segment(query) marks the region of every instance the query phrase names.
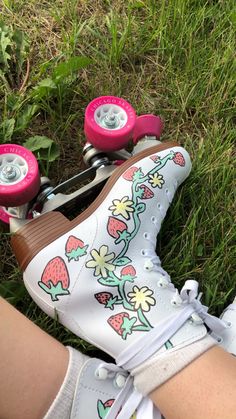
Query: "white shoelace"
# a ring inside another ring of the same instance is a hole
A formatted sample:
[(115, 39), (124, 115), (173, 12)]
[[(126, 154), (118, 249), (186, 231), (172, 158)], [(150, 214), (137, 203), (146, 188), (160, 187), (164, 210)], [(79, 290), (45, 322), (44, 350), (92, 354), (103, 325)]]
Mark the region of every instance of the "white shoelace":
[(138, 419), (150, 418), (157, 419), (161, 418), (159, 410), (154, 406), (152, 402), (148, 397), (144, 397), (133, 388), (133, 378), (125, 372), (123, 368), (121, 368), (114, 364), (108, 364), (104, 364), (100, 364), (99, 368), (97, 369), (96, 376), (99, 379), (104, 380), (108, 377), (113, 378), (114, 376), (116, 383), (119, 381), (119, 377), (122, 377), (123, 384), (122, 389), (109, 411), (105, 419), (117, 418), (121, 418), (120, 417), (128, 419), (130, 418), (136, 409), (136, 407), (134, 411), (134, 406), (137, 406), (137, 410), (136, 417)]
[[(207, 313), (208, 308), (201, 304), (198, 294), (198, 282), (194, 280), (188, 280), (179, 294), (177, 290), (174, 297), (177, 306), (183, 305), (183, 309), (175, 315), (171, 316), (160, 323), (145, 335), (139, 339), (139, 341), (129, 347), (120, 354), (116, 360), (117, 366), (129, 371), (138, 366), (148, 359), (162, 347), (166, 341), (170, 339), (183, 325), (191, 316), (194, 323), (203, 322), (215, 333), (218, 334), (226, 327), (226, 322)], [(145, 419), (160, 419), (161, 415), (157, 408), (154, 407), (151, 400), (146, 397), (144, 397), (133, 388), (133, 378), (129, 376), (124, 386), (107, 415), (107, 419), (127, 419), (131, 417), (133, 413), (137, 410), (137, 419), (141, 418), (140, 411)], [(175, 287), (172, 283), (168, 286)], [(122, 407), (124, 401), (126, 402)]]

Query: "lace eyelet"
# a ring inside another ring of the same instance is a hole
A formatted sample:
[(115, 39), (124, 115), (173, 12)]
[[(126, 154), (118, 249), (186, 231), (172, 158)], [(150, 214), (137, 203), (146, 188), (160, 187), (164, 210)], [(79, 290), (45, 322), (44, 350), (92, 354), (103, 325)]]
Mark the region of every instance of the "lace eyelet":
[(146, 232), (145, 231), (143, 235), (144, 239), (148, 239), (149, 238), (149, 234)]
[(151, 222), (155, 224), (157, 222), (157, 218), (154, 216), (151, 217)]
[(95, 378), (99, 380), (103, 380), (107, 379), (108, 375), (108, 371), (104, 368), (100, 368), (98, 367), (95, 371), (94, 376), (95, 374)]
[(141, 256), (146, 256), (146, 254), (145, 249), (141, 249), (140, 254), (141, 252)]
[(204, 324), (203, 323), (203, 321), (197, 313), (193, 313), (190, 318), (190, 320), (193, 322), (191, 323), (195, 326)]
[(165, 190), (166, 195), (167, 194), (169, 193), (169, 189), (167, 187)]
[(159, 202), (157, 205), (157, 209), (161, 210), (159, 209), (161, 209), (161, 204)]
[(157, 285), (159, 288), (164, 288), (164, 286), (162, 282), (160, 280), (159, 282), (158, 280)]
[(120, 389), (124, 387), (126, 382), (126, 378), (125, 376), (121, 374), (117, 374), (114, 381), (113, 382), (115, 387), (120, 388)]
[(221, 337), (217, 337), (217, 342), (219, 343), (223, 343), (223, 338)]
[(153, 270), (153, 266), (154, 266), (151, 260), (149, 259), (148, 258), (145, 262), (144, 266), (144, 270), (147, 272), (151, 272)]
[(229, 328), (233, 327), (232, 326), (232, 322), (231, 321), (227, 321), (226, 323), (226, 327)]

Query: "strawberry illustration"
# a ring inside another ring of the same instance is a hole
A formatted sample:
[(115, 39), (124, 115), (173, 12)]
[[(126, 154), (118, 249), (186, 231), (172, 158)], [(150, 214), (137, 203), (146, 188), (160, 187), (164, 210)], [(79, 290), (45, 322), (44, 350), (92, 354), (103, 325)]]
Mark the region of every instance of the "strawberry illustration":
[(88, 253), (87, 252), (88, 245), (84, 245), (84, 242), (76, 237), (72, 235), (70, 235), (66, 243), (65, 249), (65, 253), (67, 257), (69, 262), (74, 259), (76, 261), (78, 261), (80, 256), (81, 257)]
[(178, 152), (176, 153), (175, 154), (173, 160), (175, 164), (182, 166), (182, 167), (185, 166), (185, 160), (183, 155), (181, 154), (183, 153)]
[(134, 317), (130, 318), (127, 312), (121, 312), (110, 317), (107, 321), (110, 326), (120, 335), (121, 335), (123, 339), (126, 339), (127, 335), (132, 333), (132, 328), (133, 326), (136, 322), (136, 317)]
[(111, 407), (113, 405), (114, 401), (114, 399), (111, 399), (107, 400), (104, 404), (105, 407)]
[(126, 228), (128, 228), (126, 223), (114, 217), (110, 216), (108, 222), (107, 228), (109, 235), (115, 238), (118, 238), (119, 236), (118, 231), (121, 232), (128, 229)]
[(136, 272), (135, 268), (131, 265), (128, 265), (123, 268), (122, 269), (120, 273), (121, 274), (121, 278), (127, 280), (131, 282), (133, 282), (133, 280), (136, 276)]
[(160, 159), (161, 158), (157, 155), (152, 155), (154, 156), (150, 156), (150, 159), (155, 163), (157, 163)]
[(136, 171), (137, 173), (138, 168), (134, 166), (132, 168), (131, 166), (128, 170), (127, 169), (123, 175), (123, 178), (126, 180), (131, 181), (133, 180), (133, 176)]
[(142, 194), (141, 199), (149, 199), (153, 197), (154, 195), (154, 193), (145, 185), (143, 184), (138, 188), (142, 189), (143, 193)]
[(115, 400), (114, 399), (110, 399), (103, 403), (101, 400), (98, 400), (97, 405), (97, 410), (99, 418), (100, 419), (104, 419), (106, 416), (110, 408), (113, 404)]
[(94, 296), (100, 304), (106, 305), (110, 298), (113, 298), (113, 294), (112, 294), (108, 292), (101, 292), (94, 295)]
[(124, 318), (124, 317), (129, 318), (129, 317), (128, 313), (124, 312), (117, 314), (112, 316), (107, 320), (109, 325), (120, 335), (122, 336), (123, 331), (122, 330), (122, 326)]
[(44, 269), (41, 277), (41, 281), (38, 282), (38, 284), (45, 292), (51, 296), (52, 301), (58, 301), (58, 295), (66, 295), (70, 294), (69, 290), (68, 290), (70, 283), (69, 273), (68, 272), (67, 267), (64, 261), (61, 257), (57, 256), (49, 261)]

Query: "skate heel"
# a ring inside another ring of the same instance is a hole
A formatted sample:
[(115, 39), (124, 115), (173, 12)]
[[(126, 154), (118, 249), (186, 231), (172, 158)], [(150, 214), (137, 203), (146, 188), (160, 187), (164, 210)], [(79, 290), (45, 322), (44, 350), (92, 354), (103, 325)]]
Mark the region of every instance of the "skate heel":
[(33, 220), (26, 224), (22, 227), (12, 236), (11, 240), (11, 244), (18, 263), (21, 270), (24, 271), (29, 263), (33, 258), (39, 252), (50, 243), (55, 240), (69, 230), (71, 225), (70, 221), (62, 214), (58, 212), (51, 212), (43, 215)]

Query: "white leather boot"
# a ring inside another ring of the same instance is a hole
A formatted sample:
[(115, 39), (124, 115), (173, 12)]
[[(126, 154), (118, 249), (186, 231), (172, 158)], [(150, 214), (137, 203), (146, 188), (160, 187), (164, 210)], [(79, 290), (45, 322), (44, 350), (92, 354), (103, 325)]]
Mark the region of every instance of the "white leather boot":
[(215, 336), (220, 346), (224, 348), (227, 351), (231, 353), (236, 356), (236, 298), (235, 296), (233, 303), (228, 306), (223, 312), (220, 318), (225, 322), (226, 326), (226, 328), (222, 331), (220, 335), (216, 336)]
[[(121, 166), (109, 180), (98, 197), (89, 208), (71, 222), (59, 213), (49, 213), (36, 218), (17, 232), (13, 239), (13, 248), (24, 271), (24, 282), (31, 296), (42, 309), (50, 316), (57, 314), (59, 321), (76, 334), (89, 341), (115, 357), (129, 344), (134, 342), (153, 328), (159, 320), (159, 310), (163, 310), (167, 302), (158, 301), (169, 281), (161, 267), (159, 258), (155, 255), (156, 236), (177, 188), (189, 174), (191, 167), (189, 155), (182, 147), (167, 144), (150, 148), (136, 155)], [(65, 230), (58, 238), (54, 239), (55, 230)], [(175, 308), (170, 302), (167, 313), (171, 313)], [(19, 253), (24, 245), (24, 255)]]

